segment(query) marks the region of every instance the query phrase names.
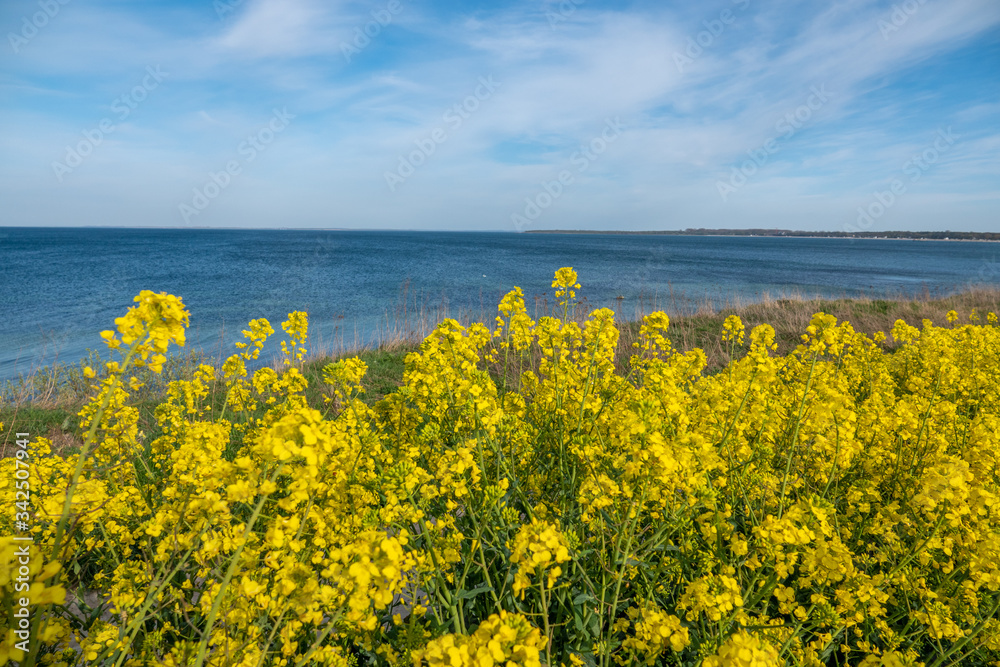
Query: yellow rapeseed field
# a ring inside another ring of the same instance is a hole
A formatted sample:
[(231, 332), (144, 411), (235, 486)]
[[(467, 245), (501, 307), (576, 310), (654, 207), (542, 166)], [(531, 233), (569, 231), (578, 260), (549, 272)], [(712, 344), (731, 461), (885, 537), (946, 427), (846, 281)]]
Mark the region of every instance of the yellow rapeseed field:
[[(626, 372), (614, 364), (619, 333), (611, 310), (595, 310), (581, 325), (570, 317), (579, 287), (575, 271), (563, 267), (552, 281), (563, 316), (530, 319), (519, 289), (502, 298), (495, 327), (444, 320), (407, 360), (403, 386), (370, 408), (359, 398), (365, 363), (349, 358), (324, 369), (330, 400), (322, 411), (306, 404), (301, 364), (307, 346), (307, 317), (293, 312), (284, 324), (283, 368), (251, 370), (274, 329), (265, 319), (250, 322), (239, 351), (217, 371), (206, 365), (191, 380), (174, 382), (156, 411), (157, 433), (139, 432), (134, 368), (162, 368), (170, 344), (184, 345), (188, 314), (179, 297), (145, 291), (103, 337), (118, 361), (88, 372), (95, 396), (80, 415), (87, 433), (83, 449), (63, 459), (40, 437), (29, 444), (31, 557), (22, 559), (12, 510), (0, 516), (0, 590), (4, 606), (0, 664), (44, 665), (509, 665), (703, 665), (707, 667), (785, 665), (1000, 665), (1000, 327), (995, 313), (949, 313), (948, 322), (914, 328), (899, 320), (890, 333), (868, 337), (823, 312), (815, 315), (794, 352), (778, 358), (770, 325), (747, 330), (734, 315), (720, 333), (734, 361), (708, 376), (702, 351), (675, 352), (664, 313), (648, 315)], [(19, 458), (0, 461), (6, 498), (14, 502)], [(222, 409), (206, 400), (213, 382), (226, 386)], [(23, 597), (30, 597), (30, 620), (15, 616)], [(24, 559), (30, 576), (17, 578)]]

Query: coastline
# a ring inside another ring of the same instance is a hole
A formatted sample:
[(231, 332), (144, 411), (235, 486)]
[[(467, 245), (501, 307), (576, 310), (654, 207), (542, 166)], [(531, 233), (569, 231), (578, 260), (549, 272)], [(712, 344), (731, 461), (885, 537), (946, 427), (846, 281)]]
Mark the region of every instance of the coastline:
[(705, 230), (706, 234), (688, 230), (680, 231), (669, 230), (647, 231), (595, 230), (526, 230), (524, 234), (585, 235), (649, 236), (712, 237), (788, 238), (807, 239), (879, 240), (908, 241), (927, 241), (1000, 242), (1000, 233), (985, 232), (981, 233), (967, 232), (957, 232), (957, 234), (982, 234), (986, 237), (963, 238), (926, 236), (920, 234), (942, 234), (950, 232), (896, 232), (907, 236), (888, 236), (871, 233), (854, 234), (846, 233), (812, 233), (797, 231), (785, 233), (750, 233), (748, 230), (717, 230)]

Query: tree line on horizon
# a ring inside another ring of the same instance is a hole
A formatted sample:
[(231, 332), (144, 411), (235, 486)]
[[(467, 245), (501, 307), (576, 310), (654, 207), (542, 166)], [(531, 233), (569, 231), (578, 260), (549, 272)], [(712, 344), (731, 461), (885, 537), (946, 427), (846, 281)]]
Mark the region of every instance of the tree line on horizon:
[(525, 233), (580, 233), (603, 234), (678, 235), (735, 236), (804, 237), (841, 238), (874, 238), (928, 240), (983, 240), (1000, 241), (1000, 233), (992, 232), (936, 231), (864, 231), (854, 232), (832, 231), (812, 231), (773, 229), (722, 229), (689, 228), (682, 230), (621, 231), (617, 230), (530, 230)]

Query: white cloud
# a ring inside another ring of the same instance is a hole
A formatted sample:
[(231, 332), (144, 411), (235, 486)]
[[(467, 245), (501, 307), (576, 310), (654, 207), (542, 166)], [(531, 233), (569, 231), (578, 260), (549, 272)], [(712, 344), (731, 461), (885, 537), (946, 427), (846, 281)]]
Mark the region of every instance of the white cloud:
[[(680, 219), (692, 226), (780, 225), (780, 210), (815, 227), (832, 224), (880, 179), (886, 179), (939, 124), (960, 123), (977, 133), (930, 182), (942, 194), (964, 185), (978, 193), (981, 170), (996, 169), (996, 105), (985, 90), (964, 109), (940, 101), (937, 89), (893, 91), (898, 76), (956, 51), (1000, 24), (1000, 7), (986, 0), (927, 3), (886, 39), (878, 25), (892, 10), (867, 0), (851, 0), (824, 7), (754, 3), (683, 72), (673, 58), (719, 9), (705, 8), (603, 11), (582, 4), (567, 21), (551, 27), (543, 12), (509, 9), (458, 16), (452, 8), (405, 5), (396, 30), (378, 37), (384, 41), (347, 64), (339, 44), (370, 17), (371, 7), (306, 0), (249, 0), (224, 22), (207, 5), (201, 13), (189, 8), (159, 22), (129, 8), (69, 5), (39, 47), (18, 62), (4, 62), (0, 87), (17, 97), (17, 113), (7, 113), (3, 196), (12, 195), (22, 225), (44, 210), (50, 222), (62, 209), (96, 220), (107, 201), (128, 201), (121, 210), (156, 220), (175, 218), (176, 201), (232, 155), (237, 144), (278, 106), (300, 115), (275, 148), (248, 169), (241, 185), (203, 217), (215, 224), (266, 224), (274, 215), (304, 221), (323, 221), (331, 210), (359, 225), (509, 228), (509, 214), (600, 130), (606, 118), (620, 117), (627, 130), (545, 217), (544, 226), (661, 226)], [(130, 133), (122, 132), (57, 191), (47, 167), (70, 140), (102, 118), (109, 100), (129, 88), (146, 65), (159, 63), (172, 75), (129, 121)], [(397, 193), (389, 193), (382, 176), (420, 139), (443, 124), (442, 113), (472, 93), (479, 77), (492, 75), (501, 85)], [(776, 133), (776, 122), (805, 103), (812, 86), (825, 86), (831, 96), (730, 202), (721, 202), (714, 184)], [(527, 159), (497, 159), (501, 147), (522, 146)], [(25, 208), (25, 190), (45, 204)]]
[(337, 3), (326, 3), (315, 0), (256, 0), (250, 3), (231, 28), (225, 32), (217, 42), (222, 48), (244, 53), (255, 57), (298, 56), (312, 53), (333, 51), (337, 48), (332, 39), (333, 35), (340, 32), (336, 27), (336, 15)]

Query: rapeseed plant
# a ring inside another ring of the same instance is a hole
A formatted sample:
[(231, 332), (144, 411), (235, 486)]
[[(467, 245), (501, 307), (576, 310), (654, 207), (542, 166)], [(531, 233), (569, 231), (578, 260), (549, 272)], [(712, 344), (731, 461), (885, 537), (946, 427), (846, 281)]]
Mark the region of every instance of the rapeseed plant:
[[(893, 353), (884, 352), (885, 333), (870, 338), (828, 314), (816, 313), (794, 352), (776, 357), (774, 328), (728, 317), (720, 334), (732, 362), (707, 376), (705, 353), (676, 351), (664, 312), (646, 316), (625, 372), (616, 365), (619, 328), (607, 308), (573, 321), (578, 275), (566, 266), (552, 280), (563, 316), (530, 319), (518, 288), (501, 299), (494, 329), (444, 320), (407, 359), (403, 386), (371, 408), (360, 399), (366, 364), (350, 358), (323, 369), (330, 388), (325, 413), (307, 403), (302, 368), (309, 317), (297, 311), (282, 326), (284, 367), (247, 371), (275, 330), (267, 320), (254, 319), (220, 371), (203, 365), (187, 380), (173, 381), (156, 412), (156, 433), (139, 432), (131, 370), (142, 366), (159, 373), (170, 344), (183, 345), (188, 313), (179, 297), (146, 291), (103, 337), (116, 359), (86, 374), (94, 398), (79, 414), (87, 434), (80, 452), (57, 457), (43, 437), (29, 444), (32, 557), (20, 582), (19, 541), (0, 537), (0, 664), (44, 665), (519, 665), (917, 665), (1000, 664), (1000, 328), (996, 314), (947, 315), (947, 326), (895, 324)], [(0, 461), (7, 498), (16, 498), (15, 458)], [(31, 602), (28, 630), (14, 614), (23, 595)], [(226, 389), (221, 411), (208, 398), (214, 384)], [(13, 533), (13, 514), (0, 516), (5, 536)]]

